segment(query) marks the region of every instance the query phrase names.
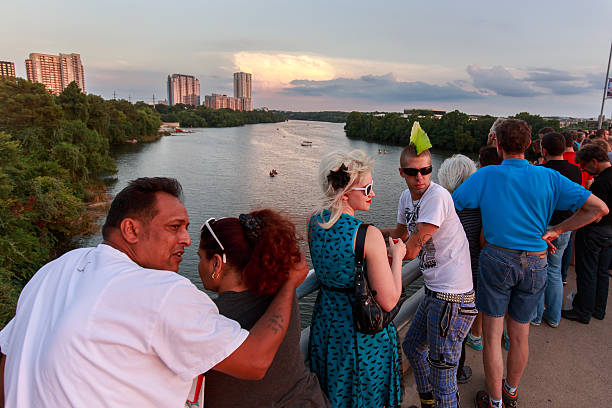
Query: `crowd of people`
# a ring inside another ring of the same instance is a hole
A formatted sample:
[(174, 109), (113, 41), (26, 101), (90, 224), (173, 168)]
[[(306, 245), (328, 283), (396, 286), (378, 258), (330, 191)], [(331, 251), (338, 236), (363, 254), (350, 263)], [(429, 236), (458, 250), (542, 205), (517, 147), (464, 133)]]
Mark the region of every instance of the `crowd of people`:
[[(257, 210), (234, 218), (208, 219), (200, 228), (198, 273), (205, 288), (220, 295), (213, 300), (176, 271), (191, 240), (187, 230), (190, 220), (182, 201), (182, 186), (174, 179), (160, 177), (135, 179), (114, 198), (103, 227), (103, 242), (96, 247), (73, 250), (41, 268), (22, 291), (14, 319), (0, 332), (0, 407), (58, 406), (127, 406), (178, 407), (184, 404), (194, 378), (204, 373), (204, 405), (210, 407), (400, 407), (402, 399), (402, 351), (412, 367), (421, 407), (459, 407), (458, 382), (470, 381), (471, 369), (464, 364), (466, 345), (482, 351), (487, 388), (475, 396), (476, 407), (518, 407), (518, 385), (527, 363), (529, 326), (544, 323), (557, 328), (562, 317), (587, 324), (591, 318), (604, 319), (612, 251), (612, 174), (607, 131), (586, 135), (543, 129), (535, 150), (541, 157), (534, 166), (524, 158), (531, 142), (531, 129), (524, 121), (498, 118), (491, 130), (488, 144), (479, 151), (479, 166), (463, 154), (450, 157), (438, 169), (438, 184), (430, 180), (433, 169), (430, 151), (411, 143), (401, 151), (399, 173), (408, 187), (399, 198), (396, 226), (381, 229), (369, 224), (365, 229), (363, 255), (370, 292), (382, 312), (394, 311), (402, 294), (401, 262), (417, 258), (425, 283), (425, 295), (403, 340), (392, 322), (372, 334), (357, 329), (354, 319), (358, 303), (354, 294), (358, 229), (363, 225), (355, 213), (369, 210), (374, 196), (373, 161), (361, 151), (328, 154), (322, 159), (317, 176), (325, 199), (308, 220), (308, 245), (320, 288), (313, 310), (307, 368), (299, 351), (300, 322), (295, 291), (308, 272), (296, 229), (287, 216), (271, 209)], [(577, 291), (571, 310), (560, 310), (564, 286), (575, 240)], [(505, 379), (501, 346), (508, 348)]]

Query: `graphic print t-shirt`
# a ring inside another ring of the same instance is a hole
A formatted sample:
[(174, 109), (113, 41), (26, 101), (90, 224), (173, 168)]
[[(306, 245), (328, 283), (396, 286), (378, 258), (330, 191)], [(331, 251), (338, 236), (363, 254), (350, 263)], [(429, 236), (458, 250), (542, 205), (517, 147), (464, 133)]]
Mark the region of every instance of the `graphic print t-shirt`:
[(432, 237), (423, 247), (419, 255), (421, 271), (424, 277), (426, 285), (432, 291), (448, 293), (466, 293), (472, 290), (471, 266), (468, 241), (455, 210), (452, 198), (446, 189), (432, 182), (421, 198), (413, 201), (409, 189), (405, 190), (399, 199), (397, 223), (406, 225), (409, 235), (413, 233), (418, 223), (427, 223), (439, 227)]

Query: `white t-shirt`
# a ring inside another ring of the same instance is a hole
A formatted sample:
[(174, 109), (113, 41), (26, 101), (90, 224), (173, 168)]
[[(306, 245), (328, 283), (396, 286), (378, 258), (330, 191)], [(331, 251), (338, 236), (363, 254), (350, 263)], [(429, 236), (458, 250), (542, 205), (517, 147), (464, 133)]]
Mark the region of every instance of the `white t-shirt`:
[(409, 189), (405, 190), (400, 197), (398, 208), (398, 223), (406, 225), (409, 234), (413, 233), (417, 223), (428, 223), (439, 227), (432, 237), (424, 246), (419, 255), (421, 271), (424, 277), (426, 286), (433, 291), (447, 293), (466, 293), (472, 290), (473, 286), (472, 282), (469, 245), (464, 230), (456, 213), (453, 201), (449, 192), (438, 184), (431, 182), (430, 186), (419, 200), (413, 201)]
[(40, 269), (20, 294), (16, 315), (0, 333), (0, 348), (7, 357), (5, 373), (5, 407), (183, 407), (193, 378), (210, 369), (229, 355), (247, 338), (248, 332), (240, 328), (238, 323), (219, 315), (217, 308), (207, 295), (198, 289), (187, 279), (174, 272), (146, 269), (136, 264), (125, 254), (103, 243), (97, 247), (73, 250)]

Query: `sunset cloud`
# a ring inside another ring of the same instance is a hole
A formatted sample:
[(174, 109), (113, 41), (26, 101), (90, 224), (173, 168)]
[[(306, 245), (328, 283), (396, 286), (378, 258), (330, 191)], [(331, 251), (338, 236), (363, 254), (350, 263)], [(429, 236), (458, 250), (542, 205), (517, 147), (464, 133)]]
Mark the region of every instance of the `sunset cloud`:
[(331, 79), (336, 75), (333, 66), (322, 58), (316, 56), (304, 55), (279, 54), (244, 52), (234, 54), (234, 64), (238, 70), (252, 73), (254, 82), (260, 86), (267, 88), (278, 88), (296, 79), (327, 80)]
[(319, 81), (327, 81), (339, 78), (348, 78), (357, 79), (367, 75), (382, 76), (391, 72), (397, 80), (406, 82), (421, 81), (440, 85), (444, 85), (450, 79), (469, 79), (464, 70), (456, 70), (441, 66), (358, 59), (334, 58), (318, 55), (253, 52), (241, 52), (233, 55), (235, 69), (253, 73), (253, 80), (259, 87), (281, 89), (287, 87), (294, 80)]

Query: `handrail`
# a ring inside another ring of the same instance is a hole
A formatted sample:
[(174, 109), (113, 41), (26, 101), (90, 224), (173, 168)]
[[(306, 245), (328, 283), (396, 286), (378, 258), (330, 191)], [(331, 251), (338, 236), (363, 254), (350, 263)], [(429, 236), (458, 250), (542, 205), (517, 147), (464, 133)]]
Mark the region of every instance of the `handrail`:
[[(415, 313), (419, 304), (424, 296), (424, 289), (420, 288), (417, 292), (410, 296), (403, 304), (393, 321), (398, 332), (403, 330), (408, 324)], [(402, 286), (406, 287), (414, 282), (417, 278), (421, 276), (418, 259), (415, 259), (403, 265), (402, 270)], [(309, 272), (304, 282), (297, 288), (296, 293), (299, 300), (318, 290), (320, 285), (316, 277), (314, 269)], [(310, 325), (302, 330), (300, 342), (300, 349), (306, 360), (308, 356), (308, 347), (310, 331)]]

